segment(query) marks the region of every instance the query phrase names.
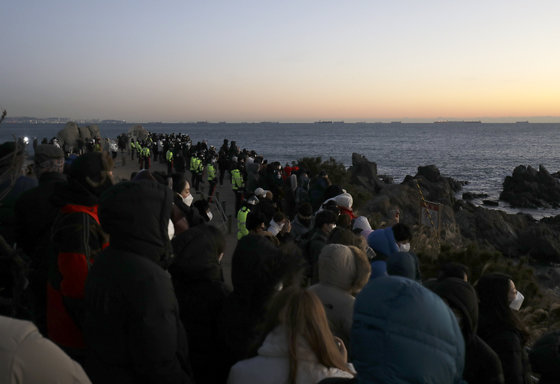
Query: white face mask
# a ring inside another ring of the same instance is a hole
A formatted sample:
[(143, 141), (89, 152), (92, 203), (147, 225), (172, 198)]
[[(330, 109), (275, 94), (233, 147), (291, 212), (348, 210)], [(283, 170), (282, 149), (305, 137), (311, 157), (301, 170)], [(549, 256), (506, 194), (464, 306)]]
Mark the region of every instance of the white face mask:
[(194, 199), (194, 198), (190, 193), (185, 197), (183, 198), (183, 202), (188, 206), (190, 207)]
[(398, 244), (399, 251), (404, 252), (409, 252), (410, 250), (410, 243), (401, 243), (403, 244)]
[(213, 214), (209, 211), (207, 212), (206, 213), (206, 214), (208, 218), (209, 221), (211, 221), (213, 217)]
[(168, 227), (168, 235), (170, 240), (173, 239), (175, 232), (174, 224), (173, 224), (172, 220), (169, 220)]
[(512, 310), (519, 311), (524, 300), (524, 297), (518, 290), (517, 293), (515, 297), (511, 302), (509, 305), (509, 306)]

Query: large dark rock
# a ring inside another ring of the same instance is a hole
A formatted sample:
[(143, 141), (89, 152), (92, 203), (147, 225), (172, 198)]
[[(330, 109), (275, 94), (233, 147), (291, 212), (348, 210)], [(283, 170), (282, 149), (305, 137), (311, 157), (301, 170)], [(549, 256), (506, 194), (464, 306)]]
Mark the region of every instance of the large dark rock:
[(69, 151), (72, 147), (77, 148), (81, 146), (85, 140), (95, 138), (101, 138), (99, 127), (96, 125), (78, 126), (78, 124), (74, 122), (67, 122), (64, 128), (57, 133), (57, 137), (61, 145), (65, 147)]
[(520, 250), (519, 239), (519, 233), (537, 222), (530, 215), (522, 214), (511, 215), (499, 210), (491, 210), (481, 207), (477, 207), (470, 203), (462, 201), (459, 201), (455, 206), (455, 216), (457, 225), (460, 229), (462, 236), (469, 240), (484, 246), (490, 246), (508, 257), (519, 257), (524, 253)]
[(353, 152), (352, 157), (352, 165), (349, 170), (350, 172), (350, 182), (368, 189), (375, 192), (379, 192), (383, 187), (383, 182), (379, 178), (377, 172), (377, 164), (368, 160), (365, 156)]
[(404, 179), (403, 184), (406, 184), (415, 189), (420, 196), (419, 186), (425, 200), (440, 203), (452, 207), (456, 199), (455, 194), (462, 189), (462, 183), (449, 177), (442, 177), (439, 170), (435, 165), (419, 166), (416, 176), (412, 177), (408, 175)]
[(503, 190), (500, 195), (500, 199), (511, 204), (512, 207), (531, 208), (556, 208), (560, 207), (560, 180), (549, 173), (541, 164), (538, 171), (530, 166), (520, 165), (514, 169), (512, 176), (507, 176), (504, 181), (503, 186)]
[(135, 125), (129, 129), (129, 135), (137, 140), (142, 140), (146, 139), (149, 135), (149, 132), (141, 125)]

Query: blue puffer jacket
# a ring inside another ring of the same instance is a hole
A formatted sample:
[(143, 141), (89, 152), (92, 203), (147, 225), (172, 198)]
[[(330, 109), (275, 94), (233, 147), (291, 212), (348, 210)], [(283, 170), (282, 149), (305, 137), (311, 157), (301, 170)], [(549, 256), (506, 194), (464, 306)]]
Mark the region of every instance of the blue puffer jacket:
[(379, 255), (382, 256), (387, 257), (394, 253), (399, 251), (394, 235), (392, 228), (390, 227), (387, 228), (375, 230), (368, 235), (367, 241), (368, 245)]
[(352, 361), (358, 373), (357, 383), (439, 383), (443, 384), (462, 383), (465, 354), (465, 348), (462, 335), (454, 315), (445, 303), (435, 294), (413, 280), (397, 276), (389, 276), (371, 280), (356, 298), (351, 336)]

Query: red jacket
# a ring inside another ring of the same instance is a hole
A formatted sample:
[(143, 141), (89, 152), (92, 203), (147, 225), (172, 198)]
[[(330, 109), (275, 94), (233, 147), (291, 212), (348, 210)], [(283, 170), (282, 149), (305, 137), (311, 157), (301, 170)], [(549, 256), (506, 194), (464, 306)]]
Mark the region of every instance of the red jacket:
[(97, 213), (98, 206), (88, 206), (68, 204), (62, 207), (59, 215), (53, 225), (53, 240), (56, 250), (57, 259), (51, 262), (47, 287), (47, 326), (49, 338), (58, 344), (69, 348), (80, 349), (84, 348), (83, 336), (79, 325), (83, 312), (83, 304), (85, 281), (90, 267), (98, 253), (108, 245), (107, 236), (101, 229)]

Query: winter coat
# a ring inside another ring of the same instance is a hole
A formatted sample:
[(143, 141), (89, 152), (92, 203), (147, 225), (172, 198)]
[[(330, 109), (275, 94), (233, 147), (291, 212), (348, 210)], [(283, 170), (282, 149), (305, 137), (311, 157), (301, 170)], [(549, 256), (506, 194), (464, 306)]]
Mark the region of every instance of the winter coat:
[(57, 184), (66, 182), (66, 176), (60, 173), (49, 172), (42, 175), (39, 179), (39, 186), (23, 193), (16, 202), (15, 207), (16, 226), (15, 231), (18, 248), (22, 248), (30, 260), (29, 280), (31, 292), (33, 296), (33, 319), (35, 323), (43, 333), (47, 335), (46, 322), (46, 291), (49, 261), (49, 255), (54, 258), (54, 249), (51, 242), (51, 231), (52, 225), (60, 210), (50, 202)]
[(79, 353), (84, 347), (83, 335), (81, 328), (83, 319), (84, 305), (83, 301), (85, 282), (90, 268), (100, 253), (108, 244), (108, 235), (102, 230), (98, 217), (98, 197), (73, 178), (66, 184), (56, 184), (56, 190), (50, 202), (61, 208), (52, 228), (52, 239), (55, 251), (55, 257), (50, 261), (47, 291), (47, 325), (49, 338), (58, 344)]
[(331, 244), (324, 247), (319, 257), (318, 265), (319, 283), (310, 287), (309, 290), (315, 293), (323, 303), (331, 329), (334, 335), (340, 337), (347, 347), (349, 344), (353, 312), (355, 298), (350, 293), (357, 271), (353, 253), (348, 247), (338, 244)]
[(223, 368), (220, 364), (224, 362), (223, 348), (219, 348), (221, 341), (217, 314), (221, 313), (225, 299), (229, 292), (222, 278), (222, 271), (218, 261), (218, 251), (209, 234), (207, 225), (200, 225), (187, 231), (173, 239), (175, 260), (169, 269), (171, 273), (180, 311), (181, 319), (189, 338), (190, 359), (196, 383), (212, 383), (223, 382), (227, 376), (227, 368)]
[(392, 254), (387, 258), (386, 263), (386, 267), (388, 275), (396, 275), (406, 277), (412, 279), (416, 281), (421, 282), (421, 277), (418, 258), (415, 254), (408, 252), (397, 252)]
[(524, 350), (519, 332), (515, 329), (509, 328), (500, 323), (493, 321), (492, 317), (481, 307), (478, 330), (478, 334), (496, 353), (500, 359), (505, 379), (505, 384), (525, 384), (529, 382), (527, 378), (528, 372), (528, 358)]
[(311, 220), (308, 226), (306, 226), (300, 221), (299, 217), (296, 216), (294, 220), (291, 223), (292, 228), (291, 229), (291, 233), (294, 238), (295, 241), (297, 242), (301, 239), (302, 235), (306, 233), (312, 229), (312, 225)]
[(4, 384), (31, 384), (35, 383), (50, 384), (66, 384), (91, 383), (81, 366), (74, 361), (52, 342), (41, 335), (33, 323), (26, 321), (0, 316), (0, 382)]
[(286, 276), (290, 276), (300, 269), (302, 260), (295, 256), (281, 254), (278, 248), (274, 247), (271, 242), (262, 236), (250, 234), (238, 241), (232, 260), (231, 273), (233, 292), (227, 297), (220, 318), (220, 327), (229, 366), (240, 360), (247, 358), (262, 338), (262, 332), (258, 326), (263, 320), (266, 313), (266, 306)]
[(97, 259), (88, 276), (85, 291), (86, 314), (84, 328), (88, 351), (85, 368), (94, 383), (192, 383), (186, 335), (179, 314), (179, 310), (170, 275), (162, 266), (168, 264), (172, 253), (168, 232), (173, 191), (153, 181), (121, 182), (105, 193), (100, 202), (99, 217), (103, 227), (111, 236), (111, 244)]
[(368, 245), (381, 257), (387, 257), (399, 250), (396, 242), (392, 228), (391, 227), (375, 230), (368, 235), (367, 240)]
[(351, 359), (358, 373), (357, 378), (359, 383), (461, 383), (465, 354), (463, 337), (454, 314), (444, 302), (434, 293), (412, 280), (397, 276), (387, 276), (371, 280), (356, 297), (351, 335)]
[[(281, 325), (269, 333), (262, 345), (258, 350), (258, 355), (253, 358), (241, 361), (234, 365), (231, 369), (228, 379), (228, 384), (244, 384), (249, 383), (272, 384), (283, 384), (287, 382), (289, 371), (289, 349), (286, 331)], [(328, 377), (339, 377), (352, 378), (351, 374), (336, 368), (329, 368), (318, 363), (317, 358), (304, 338), (300, 337), (297, 340), (296, 355), (297, 353), (298, 363), (296, 379), (296, 384), (316, 383), (321, 380)]]
[(478, 325), (478, 299), (474, 288), (466, 281), (453, 277), (431, 282), (426, 284), (429, 288), (447, 301), (451, 307), (459, 310), (462, 316), (462, 331), (465, 341), (466, 353), (463, 377), (468, 383), (493, 384), (499, 384), (504, 383), (504, 376), (501, 363), (498, 356), (476, 333)]

